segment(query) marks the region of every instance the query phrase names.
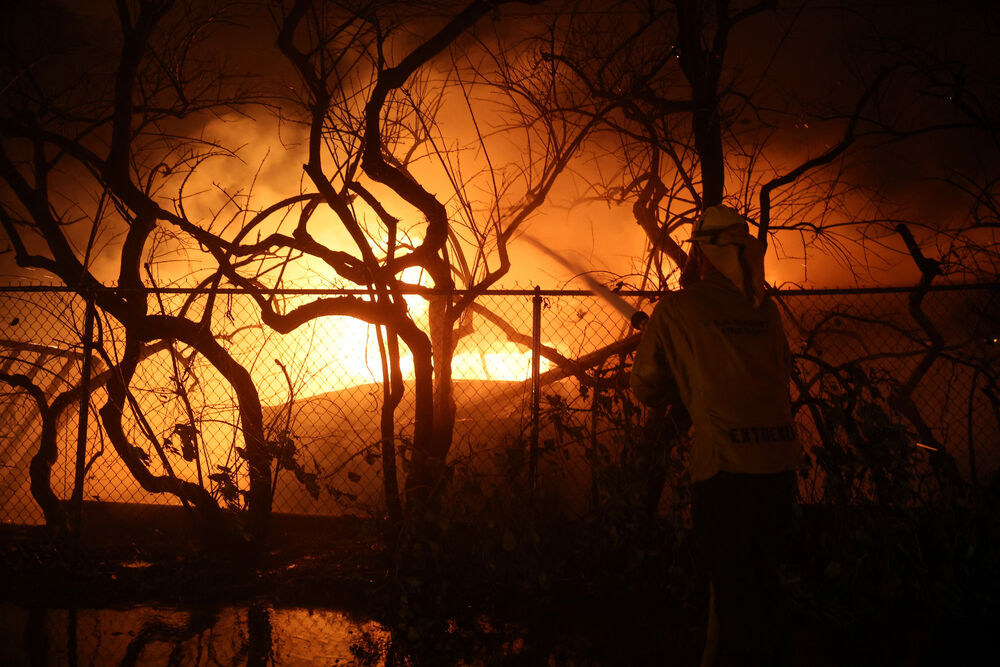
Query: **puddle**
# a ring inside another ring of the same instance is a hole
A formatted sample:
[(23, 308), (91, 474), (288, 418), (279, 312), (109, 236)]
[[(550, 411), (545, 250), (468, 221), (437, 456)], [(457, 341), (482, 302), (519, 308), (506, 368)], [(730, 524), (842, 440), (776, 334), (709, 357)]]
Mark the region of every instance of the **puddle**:
[(179, 665), (195, 667), (225, 665), (271, 665), (275, 666), (310, 665), (368, 665), (380, 667), (386, 663), (379, 654), (389, 635), (378, 623), (352, 618), (338, 611), (295, 608), (275, 608), (269, 605), (225, 606), (214, 609), (188, 610), (141, 606), (118, 609), (49, 609), (2, 602), (0, 606), (0, 665)]
[(608, 617), (577, 619), (585, 624), (570, 633), (538, 634), (519, 624), (493, 624), (484, 616), (461, 625), (449, 620), (439, 627), (414, 616), (408, 630), (394, 634), (378, 622), (331, 609), (276, 607), (264, 601), (211, 607), (185, 608), (139, 605), (116, 608), (54, 608), (4, 601), (0, 603), (0, 666), (82, 666), (274, 667), (345, 666), (364, 667), (483, 667), (514, 664), (571, 667), (602, 667), (697, 664), (701, 649), (702, 636), (688, 628), (666, 629), (658, 622), (626, 623), (625, 632)]

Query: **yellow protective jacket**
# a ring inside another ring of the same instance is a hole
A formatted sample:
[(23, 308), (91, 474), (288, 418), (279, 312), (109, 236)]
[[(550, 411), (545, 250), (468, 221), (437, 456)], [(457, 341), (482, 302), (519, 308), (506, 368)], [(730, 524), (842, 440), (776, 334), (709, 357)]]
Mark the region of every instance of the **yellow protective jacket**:
[(665, 404), (680, 398), (690, 413), (694, 427), (693, 451), (689, 471), (693, 481), (708, 479), (720, 471), (764, 474), (793, 469), (799, 465), (800, 451), (791, 412), (789, 390), (791, 359), (778, 308), (769, 298), (755, 308), (731, 282), (720, 274), (713, 274), (683, 290), (666, 294), (658, 303), (646, 325), (632, 368), (631, 386), (638, 399), (650, 405)]

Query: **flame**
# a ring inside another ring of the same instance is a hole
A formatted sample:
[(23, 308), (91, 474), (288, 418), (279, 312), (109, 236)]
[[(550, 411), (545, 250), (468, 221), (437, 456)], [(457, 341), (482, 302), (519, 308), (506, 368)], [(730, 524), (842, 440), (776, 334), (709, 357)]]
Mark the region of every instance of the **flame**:
[[(382, 382), (383, 368), (375, 327), (359, 320), (327, 317), (317, 320), (281, 341), (286, 351), (286, 366), (292, 374), (293, 392), (298, 399), (352, 386)], [(489, 350), (477, 349), (474, 343), (462, 345), (452, 360), (452, 375), (455, 380), (524, 381), (531, 377), (531, 352), (513, 343), (492, 342)], [(275, 388), (261, 399), (267, 404), (279, 404), (288, 400), (287, 389)], [(413, 378), (413, 359), (403, 348), (400, 362), (402, 374), (407, 381)], [(539, 368), (543, 372), (551, 367), (551, 363), (542, 357)]]
[[(473, 379), (499, 381), (524, 381), (530, 378), (531, 370), (531, 352), (518, 347), (513, 344), (507, 344), (502, 351), (480, 352), (472, 352), (456, 355), (453, 361), (453, 378), (458, 379)], [(543, 372), (551, 367), (551, 363), (543, 357), (540, 361), (540, 371)]]
[[(270, 336), (265, 344), (269, 349), (260, 355), (261, 359), (279, 358), (290, 375), (293, 397), (303, 398), (360, 385), (378, 383), (383, 380), (382, 353), (376, 326), (350, 317), (321, 317), (284, 336)], [(452, 361), (452, 379), (515, 382), (529, 380), (531, 372), (531, 351), (520, 345), (499, 339), (495, 332), (468, 335), (460, 340)], [(257, 382), (265, 406), (283, 404), (290, 399), (288, 387), (264, 380), (264, 375), (275, 371), (265, 363), (260, 366), (261, 380)], [(428, 303), (422, 296), (408, 294), (405, 298), (411, 317), (421, 326), (427, 325)], [(413, 357), (401, 346), (400, 366), (404, 380), (414, 379)], [(426, 285), (428, 278), (415, 272), (404, 276), (405, 281)], [(250, 349), (262, 347), (259, 343), (245, 341), (239, 347)], [(540, 371), (548, 370), (552, 364), (542, 357)]]

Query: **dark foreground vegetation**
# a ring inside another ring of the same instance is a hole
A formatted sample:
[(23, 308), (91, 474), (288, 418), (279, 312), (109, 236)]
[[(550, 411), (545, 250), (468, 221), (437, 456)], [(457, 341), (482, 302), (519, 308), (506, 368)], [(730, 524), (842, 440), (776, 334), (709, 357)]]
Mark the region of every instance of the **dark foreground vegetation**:
[[(31, 607), (100, 608), (147, 604), (192, 609), (234, 604), (335, 609), (380, 623), (387, 635), (360, 634), (352, 648), (359, 664), (541, 664), (606, 665), (697, 664), (704, 635), (707, 584), (681, 510), (652, 520), (610, 498), (584, 519), (573, 521), (546, 512), (545, 505), (525, 494), (523, 500), (463, 505), (464, 517), (446, 511), (395, 527), (368, 519), (276, 516), (268, 548), (192, 540), (182, 509), (105, 505), (87, 507), (82, 542), (51, 541), (43, 529), (5, 526), (2, 533), (2, 599)], [(996, 484), (950, 505), (919, 510), (802, 505), (792, 559), (783, 584), (788, 599), (789, 663), (807, 665), (873, 664), (882, 665), (993, 664), (992, 632), (1000, 616), (1000, 495)]]

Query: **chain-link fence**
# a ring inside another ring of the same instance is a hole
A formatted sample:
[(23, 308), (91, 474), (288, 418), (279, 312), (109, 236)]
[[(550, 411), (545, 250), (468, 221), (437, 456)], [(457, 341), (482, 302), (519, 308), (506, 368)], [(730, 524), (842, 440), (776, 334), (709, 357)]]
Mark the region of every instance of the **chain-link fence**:
[[(980, 486), (992, 482), (1000, 463), (997, 361), (1000, 351), (1000, 295), (994, 285), (977, 288), (943, 288), (923, 293), (908, 290), (796, 292), (781, 294), (786, 327), (797, 355), (795, 389), (798, 396), (800, 433), (806, 443), (807, 463), (853, 485), (850, 497), (839, 497), (816, 485), (804, 484), (804, 497), (817, 501), (847, 502), (864, 496), (868, 501), (889, 502), (870, 487), (903, 487), (918, 500), (931, 500), (944, 475)], [(849, 448), (853, 455), (846, 465), (842, 459)], [(842, 434), (840, 443), (833, 430)]]
[[(872, 432), (906, 434), (898, 443), (907, 462), (945, 454), (965, 481), (980, 484), (990, 480), (1000, 463), (996, 366), (1000, 316), (996, 285), (931, 290), (918, 304), (909, 290), (852, 290), (778, 293), (798, 369), (793, 395), (811, 469), (831, 471), (830, 454), (844, 443), (864, 450)], [(456, 420), (449, 460), (456, 476), (501, 489), (537, 459), (535, 486), (575, 511), (586, 511), (598, 494), (598, 468), (622, 460), (643, 418), (625, 389), (635, 334), (616, 309), (585, 292), (495, 291), (481, 296), (461, 321), (452, 363)], [(275, 512), (335, 515), (381, 513), (384, 507), (381, 429), (383, 343), (375, 328), (354, 319), (324, 317), (283, 335), (262, 324), (258, 305), (249, 295), (227, 290), (216, 295), (210, 326), (216, 340), (250, 374), (263, 406), (265, 428), (278, 471), (273, 479)], [(124, 354), (124, 328), (98, 308), (89, 376), (83, 383), (85, 299), (67, 290), (10, 288), (0, 291), (0, 444), (0, 503), (3, 522), (31, 524), (45, 520), (31, 489), (31, 460), (42, 460), (44, 414), (56, 425), (57, 446), (48, 480), (56, 497), (68, 500), (77, 486), (77, 459), (84, 461), (84, 500), (145, 504), (178, 504), (177, 498), (144, 490), (100, 427), (97, 411), (107, 400), (107, 376)], [(133, 451), (153, 475), (182, 479), (208, 489), (222, 504), (239, 505), (247, 485), (241, 426), (234, 387), (200, 353), (176, 340), (158, 340), (153, 332), (129, 387), (124, 424)], [(190, 292), (158, 292), (147, 297), (151, 309), (200, 318), (207, 295)], [(404, 475), (413, 430), (413, 382), (395, 412), (395, 438)], [(322, 296), (344, 296), (335, 292), (276, 292), (269, 297), (285, 309)], [(831, 498), (821, 476), (806, 477), (803, 496), (816, 502)], [(539, 393), (532, 400), (532, 326), (540, 331)], [(407, 297), (413, 319), (426, 326), (427, 301), (417, 294)], [(625, 298), (649, 310), (650, 293), (624, 293)], [(87, 406), (86, 439), (79, 438), (81, 406)], [(401, 365), (407, 379), (413, 375), (405, 350)], [(533, 322), (534, 300), (541, 299), (540, 317)], [(565, 360), (585, 360), (568, 372)], [(856, 439), (854, 421), (868, 440)]]

